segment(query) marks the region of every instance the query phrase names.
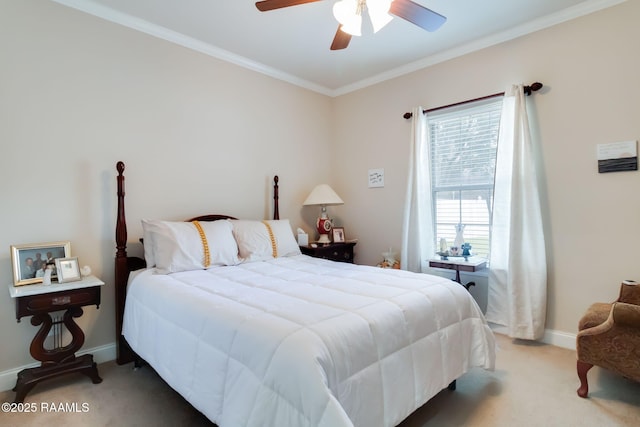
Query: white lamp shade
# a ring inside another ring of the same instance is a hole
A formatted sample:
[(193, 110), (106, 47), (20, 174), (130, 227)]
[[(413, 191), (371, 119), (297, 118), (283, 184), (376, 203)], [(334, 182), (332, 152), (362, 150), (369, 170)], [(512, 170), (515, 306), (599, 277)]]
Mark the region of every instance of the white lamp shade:
[(320, 184), (315, 187), (304, 202), (303, 205), (340, 205), (345, 203), (343, 201), (328, 184)]

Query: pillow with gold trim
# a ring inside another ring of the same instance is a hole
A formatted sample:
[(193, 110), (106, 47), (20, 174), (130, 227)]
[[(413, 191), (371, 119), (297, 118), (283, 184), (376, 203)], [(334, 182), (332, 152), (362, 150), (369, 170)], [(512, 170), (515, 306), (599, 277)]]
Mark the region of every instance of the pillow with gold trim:
[(233, 234), (236, 240), (238, 246), (240, 259), (244, 262), (258, 261), (287, 256), (297, 255), (301, 253), (295, 238), (288, 219), (282, 220), (266, 220), (262, 221), (252, 220), (229, 220), (233, 227)]
[[(238, 254), (238, 247), (232, 233), (232, 227), (228, 221), (178, 222), (155, 220), (142, 220), (145, 251), (145, 259), (153, 259), (158, 273), (165, 274), (182, 271), (211, 268), (216, 266), (235, 265), (239, 263)], [(153, 267), (154, 264), (147, 261), (147, 267)]]

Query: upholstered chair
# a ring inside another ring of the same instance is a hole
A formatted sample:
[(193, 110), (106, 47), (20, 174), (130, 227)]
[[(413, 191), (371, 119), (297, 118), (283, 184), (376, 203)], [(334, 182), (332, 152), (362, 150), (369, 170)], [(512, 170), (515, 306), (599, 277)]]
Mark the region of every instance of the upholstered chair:
[(640, 381), (640, 284), (630, 281), (626, 281), (621, 284), (620, 294), (617, 300), (611, 303), (596, 303), (591, 305), (579, 323), (579, 331), (576, 342), (577, 350), (577, 372), (581, 384), (577, 391), (579, 397), (587, 397), (588, 391), (587, 372), (595, 365), (617, 373), (633, 380)]

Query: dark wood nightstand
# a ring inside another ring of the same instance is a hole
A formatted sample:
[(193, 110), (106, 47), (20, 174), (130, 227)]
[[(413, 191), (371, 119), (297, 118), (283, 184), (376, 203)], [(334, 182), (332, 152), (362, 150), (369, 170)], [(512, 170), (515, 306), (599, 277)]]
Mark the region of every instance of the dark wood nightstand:
[(301, 251), (303, 254), (318, 258), (328, 259), (334, 261), (350, 263), (354, 263), (354, 247), (357, 242), (347, 242), (343, 243), (332, 243), (324, 246), (320, 245), (316, 247), (306, 246), (300, 246)]
[[(105, 283), (93, 276), (88, 276), (79, 281), (60, 284), (56, 283), (49, 285), (29, 285), (17, 287), (9, 286), (11, 297), (15, 299), (17, 321), (26, 316), (32, 316), (31, 324), (35, 326), (41, 325), (30, 346), (30, 352), (33, 358), (41, 362), (39, 367), (24, 369), (18, 373), (16, 385), (13, 390), (16, 394), (14, 403), (22, 402), (31, 389), (40, 382), (67, 373), (78, 372), (88, 376), (94, 384), (102, 382), (91, 353), (76, 357), (75, 353), (82, 347), (85, 337), (82, 330), (73, 319), (83, 315), (82, 307), (92, 305), (99, 307), (101, 286)], [(62, 346), (62, 324), (71, 334), (71, 342)], [(54, 349), (45, 348), (44, 343), (53, 326)], [(52, 319), (50, 313), (66, 310), (62, 318)]]

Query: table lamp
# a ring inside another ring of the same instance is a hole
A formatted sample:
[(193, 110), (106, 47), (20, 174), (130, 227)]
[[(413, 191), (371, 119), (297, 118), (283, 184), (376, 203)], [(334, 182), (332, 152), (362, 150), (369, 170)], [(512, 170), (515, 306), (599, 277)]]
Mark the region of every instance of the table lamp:
[(331, 232), (332, 226), (331, 220), (327, 217), (326, 206), (331, 205), (340, 205), (344, 203), (342, 200), (328, 184), (320, 184), (315, 187), (304, 202), (303, 205), (321, 205), (321, 214), (316, 223), (317, 230), (319, 234), (318, 244), (330, 244), (329, 233)]

